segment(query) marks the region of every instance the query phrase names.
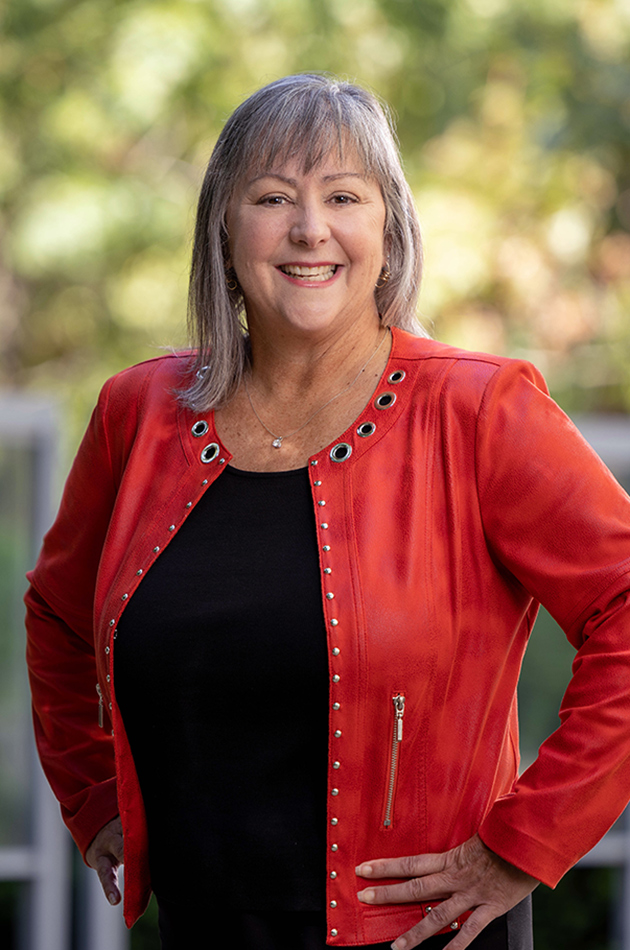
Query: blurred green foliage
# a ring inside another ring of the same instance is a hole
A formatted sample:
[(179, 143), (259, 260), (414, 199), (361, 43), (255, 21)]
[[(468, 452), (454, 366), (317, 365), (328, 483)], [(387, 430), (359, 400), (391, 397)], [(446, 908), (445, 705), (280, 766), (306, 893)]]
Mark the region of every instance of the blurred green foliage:
[(465, 346), (531, 357), (544, 371), (566, 408), (624, 410), (630, 403), (630, 365), (627, 330), (630, 289), (630, 10), (627, 0), (302, 0), (8, 0), (0, 15), (0, 384), (55, 389), (71, 409), (73, 444), (104, 377), (131, 362), (152, 356), (160, 346), (184, 344), (187, 270), (192, 211), (203, 167), (226, 116), (254, 88), (285, 73), (314, 69), (344, 74), (377, 90), (396, 110), (403, 153), (425, 230), (427, 261), (422, 317), (436, 337)]

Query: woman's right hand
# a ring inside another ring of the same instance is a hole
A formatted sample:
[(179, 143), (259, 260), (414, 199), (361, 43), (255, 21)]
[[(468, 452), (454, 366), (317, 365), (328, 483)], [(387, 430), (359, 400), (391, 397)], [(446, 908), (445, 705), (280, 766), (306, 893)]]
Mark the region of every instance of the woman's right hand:
[(105, 895), (112, 905), (118, 904), (122, 898), (118, 885), (118, 878), (117, 869), (124, 861), (122, 824), (118, 815), (100, 830), (90, 845), (86, 853), (86, 861), (89, 866), (96, 870)]

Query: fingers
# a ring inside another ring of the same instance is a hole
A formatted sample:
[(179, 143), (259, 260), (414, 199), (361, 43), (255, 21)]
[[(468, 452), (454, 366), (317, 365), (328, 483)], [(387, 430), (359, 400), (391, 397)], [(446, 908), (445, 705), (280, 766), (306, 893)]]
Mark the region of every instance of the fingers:
[[(397, 938), (392, 944), (392, 950), (411, 950), (429, 937), (450, 926), (451, 922), (463, 913), (461, 906), (458, 911), (454, 901), (446, 901), (435, 909), (418, 924)], [(464, 923), (460, 929), (447, 946), (447, 950), (465, 950), (493, 918), (492, 914), (479, 907)]]
[(451, 895), (452, 889), (442, 873), (420, 878), (413, 878), (402, 883), (365, 888), (356, 895), (362, 903), (377, 904), (416, 902), (423, 902), (429, 900), (443, 900)]
[(118, 904), (122, 898), (118, 885), (118, 876), (117, 869), (124, 861), (124, 846), (121, 822), (119, 816), (104, 826), (95, 837), (86, 853), (86, 861), (90, 867), (95, 869), (106, 897), (112, 905)]
[(392, 878), (411, 877), (436, 873), (444, 870), (447, 862), (448, 853), (428, 854), (367, 861), (356, 867), (355, 872), (358, 876), (375, 879), (380, 878)]

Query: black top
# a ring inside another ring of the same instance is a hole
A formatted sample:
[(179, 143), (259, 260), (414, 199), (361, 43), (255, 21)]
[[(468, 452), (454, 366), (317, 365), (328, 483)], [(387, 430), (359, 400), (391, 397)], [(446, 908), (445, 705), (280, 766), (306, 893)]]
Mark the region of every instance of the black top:
[(119, 622), (115, 651), (115, 689), (138, 772), (147, 813), (152, 884), (159, 898), (195, 901), (212, 890), (214, 900), (239, 910), (319, 910), (325, 907), (325, 861), (328, 669), (314, 517), (307, 469), (277, 473), (248, 473), (229, 468), (211, 486), (142, 581)]

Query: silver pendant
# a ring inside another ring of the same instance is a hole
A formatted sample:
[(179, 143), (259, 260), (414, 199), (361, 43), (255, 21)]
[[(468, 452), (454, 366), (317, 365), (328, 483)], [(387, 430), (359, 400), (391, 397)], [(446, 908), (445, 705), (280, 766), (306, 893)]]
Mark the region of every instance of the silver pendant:
[(272, 442), (272, 446), (275, 448), (280, 448), (282, 447), (282, 443), (283, 437), (276, 437)]

